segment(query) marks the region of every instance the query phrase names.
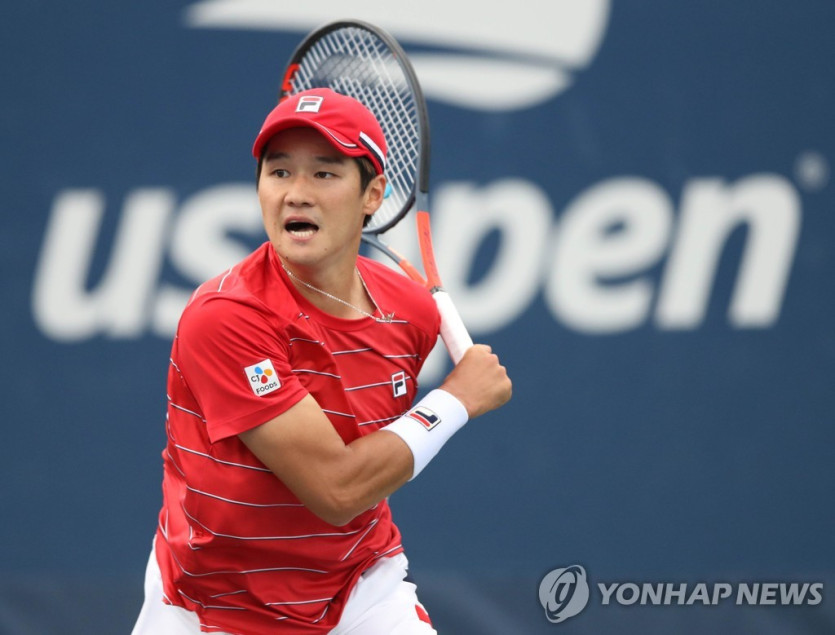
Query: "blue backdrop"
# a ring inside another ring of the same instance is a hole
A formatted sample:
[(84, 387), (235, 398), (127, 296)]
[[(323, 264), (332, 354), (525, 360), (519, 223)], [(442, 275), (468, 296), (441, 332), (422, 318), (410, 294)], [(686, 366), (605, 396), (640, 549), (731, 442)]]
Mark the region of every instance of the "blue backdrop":
[[(167, 357), (176, 317), (189, 290), (264, 240), (254, 196), (250, 144), (273, 101), (285, 61), (306, 32), (332, 18), (362, 17), (392, 30), (413, 57), (429, 99), (433, 138), (432, 204), (441, 269), (476, 338), (494, 345), (514, 378), (514, 400), (458, 434), (425, 473), (391, 499), (424, 600), (442, 633), (702, 633), (826, 633), (835, 631), (835, 451), (835, 246), (835, 198), (830, 170), (835, 151), (834, 5), (823, 0), (707, 2), (524, 2), (471, 15), (465, 0), (433, 1), (380, 13), (360, 2), (353, 17), (333, 0), (298, 9), (248, 0), (112, 2), (16, 2), (2, 9), (0, 122), (3, 394), (6, 437), (0, 447), (0, 633), (127, 633), (140, 606), (142, 577), (159, 506)], [(820, 602), (808, 594), (796, 605), (738, 605), (734, 599), (657, 606), (603, 593), (614, 584), (719, 584), (821, 583)], [(540, 582), (549, 571), (576, 563), (585, 568), (592, 591), (586, 610), (558, 626), (548, 622), (538, 597)], [(438, 381), (448, 364), (441, 352), (429, 363), (422, 385)], [(412, 228), (403, 227), (392, 240), (409, 249)]]

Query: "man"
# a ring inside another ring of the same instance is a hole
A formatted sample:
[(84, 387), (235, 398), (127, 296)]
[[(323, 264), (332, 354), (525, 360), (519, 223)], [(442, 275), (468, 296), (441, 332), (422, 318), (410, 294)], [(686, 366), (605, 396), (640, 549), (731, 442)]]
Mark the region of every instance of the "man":
[(406, 575), (407, 561), (386, 498), (418, 473), (467, 420), (506, 403), (512, 390), (505, 370), (486, 346), (474, 346), (438, 388), (413, 407), (419, 370), (438, 337), (439, 315), (429, 292), (385, 266), (358, 255), (363, 224), (384, 199), (386, 142), (378, 122), (361, 103), (326, 89), (315, 89), (285, 100), (268, 115), (252, 149), (258, 162), (257, 187), (268, 242), (227, 272), (197, 288), (182, 316), (172, 349), (168, 380), (167, 446), (164, 452), (163, 506), (146, 578), (146, 598), (134, 635), (216, 632), (251, 635), (264, 633), (417, 634), (435, 632)]

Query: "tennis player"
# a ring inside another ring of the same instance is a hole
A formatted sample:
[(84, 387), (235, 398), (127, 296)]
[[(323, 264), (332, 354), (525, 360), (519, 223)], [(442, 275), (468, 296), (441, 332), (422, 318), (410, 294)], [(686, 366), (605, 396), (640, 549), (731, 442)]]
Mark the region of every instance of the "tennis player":
[(512, 395), (505, 368), (487, 346), (475, 345), (437, 388), (415, 403), (418, 372), (438, 337), (440, 317), (428, 291), (400, 274), (358, 254), (363, 224), (382, 203), (386, 187), (386, 141), (375, 117), (359, 102), (326, 89), (314, 89), (285, 100), (268, 115), (252, 149), (257, 162), (257, 189), (268, 241), (234, 267), (197, 288), (182, 316), (172, 348), (168, 379), (167, 444), (163, 454), (163, 503), (145, 581), (145, 601), (133, 635), (216, 633), (247, 635), (284, 633), (358, 635), (428, 634), (436, 633), (407, 576), (408, 562), (386, 498), (421, 472), (451, 436), (470, 419), (503, 405)]

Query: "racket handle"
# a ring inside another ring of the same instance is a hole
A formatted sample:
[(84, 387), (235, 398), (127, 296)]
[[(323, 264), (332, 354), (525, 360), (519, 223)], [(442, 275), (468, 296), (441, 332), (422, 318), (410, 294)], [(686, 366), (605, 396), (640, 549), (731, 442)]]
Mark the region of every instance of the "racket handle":
[(449, 294), (441, 289), (433, 291), (433, 297), (436, 301), (441, 319), (440, 333), (446, 347), (454, 363), (458, 363), (469, 348), (473, 346), (473, 342)]

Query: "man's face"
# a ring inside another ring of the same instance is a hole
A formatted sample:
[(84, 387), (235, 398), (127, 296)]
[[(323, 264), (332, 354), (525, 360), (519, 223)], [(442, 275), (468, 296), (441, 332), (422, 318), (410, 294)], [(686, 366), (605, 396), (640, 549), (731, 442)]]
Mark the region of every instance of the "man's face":
[(293, 128), (278, 133), (267, 145), (258, 185), (258, 193), (266, 232), (276, 252), (288, 263), (297, 267), (321, 271), (332, 266), (353, 266), (359, 248), (364, 218), (374, 213), (382, 202), (385, 185), (384, 177), (376, 177), (365, 191), (361, 192), (359, 167), (353, 159), (339, 152), (317, 131), (311, 128)]

